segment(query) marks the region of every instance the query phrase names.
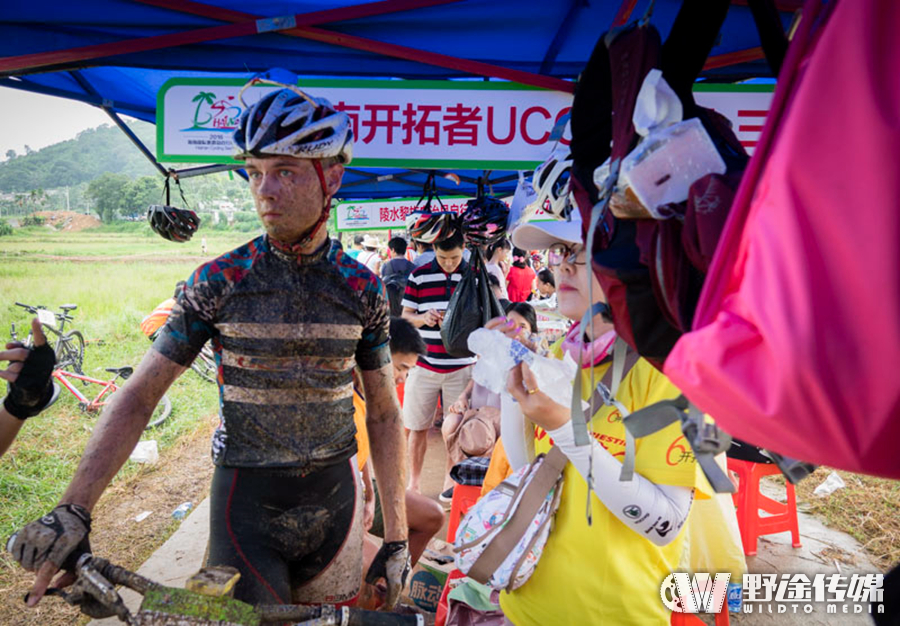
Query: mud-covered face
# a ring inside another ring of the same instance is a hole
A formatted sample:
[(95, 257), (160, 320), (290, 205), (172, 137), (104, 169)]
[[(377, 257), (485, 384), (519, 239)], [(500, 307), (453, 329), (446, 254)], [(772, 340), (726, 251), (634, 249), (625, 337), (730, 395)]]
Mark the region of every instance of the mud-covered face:
[(246, 158), (246, 167), (257, 212), (267, 233), (276, 240), (286, 243), (294, 243), (301, 239), (319, 219), (326, 202), (339, 189), (344, 167), (336, 163), (323, 172), (328, 190), (327, 198), (323, 190), (312, 160), (290, 157)]
[(416, 365), (418, 361), (418, 355), (411, 353), (392, 353), (391, 358), (393, 367), (394, 383), (397, 385), (404, 383), (409, 373)]

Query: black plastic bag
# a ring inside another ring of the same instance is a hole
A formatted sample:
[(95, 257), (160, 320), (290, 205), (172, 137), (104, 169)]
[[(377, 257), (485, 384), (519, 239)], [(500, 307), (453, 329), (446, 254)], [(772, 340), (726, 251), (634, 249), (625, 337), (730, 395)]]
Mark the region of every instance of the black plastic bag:
[(475, 356), (468, 348), (468, 337), (473, 331), (484, 326), (491, 319), (505, 314), (503, 309), (490, 287), (486, 266), (479, 250), (475, 248), (472, 252), (472, 260), (469, 270), (460, 280), (448, 304), (441, 329), (441, 337), (447, 353), (459, 358)]

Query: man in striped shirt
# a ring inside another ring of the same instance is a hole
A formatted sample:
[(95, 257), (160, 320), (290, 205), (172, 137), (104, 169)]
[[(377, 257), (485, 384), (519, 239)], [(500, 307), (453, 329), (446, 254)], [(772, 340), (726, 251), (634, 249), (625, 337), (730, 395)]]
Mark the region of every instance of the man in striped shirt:
[[(427, 444), (427, 435), (438, 400), (442, 395), (444, 411), (463, 392), (470, 378), (474, 357), (458, 358), (447, 354), (440, 336), (440, 330), (449, 301), (463, 275), (470, 269), (463, 257), (463, 239), (461, 233), (457, 232), (449, 238), (434, 244), (435, 260), (416, 268), (410, 275), (403, 301), (403, 317), (417, 327), (426, 344), (427, 354), (420, 357), (416, 368), (410, 373), (405, 389), (403, 412), (404, 425), (408, 430), (408, 444), (410, 455), (410, 490), (418, 492)], [(452, 488), (441, 494), (441, 501), (448, 501), (452, 495)]]

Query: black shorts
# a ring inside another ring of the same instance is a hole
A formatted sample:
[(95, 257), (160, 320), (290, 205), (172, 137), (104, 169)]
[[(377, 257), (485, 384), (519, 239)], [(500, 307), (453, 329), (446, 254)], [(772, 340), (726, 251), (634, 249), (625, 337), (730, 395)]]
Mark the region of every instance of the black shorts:
[(216, 467), (212, 481), (210, 526), (209, 565), (226, 565), (238, 568), (241, 578), (235, 590), (235, 598), (253, 604), (273, 604), (297, 602), (341, 604), (356, 599), (362, 574), (362, 510), (356, 457), (313, 473), (300, 474), (296, 470)]

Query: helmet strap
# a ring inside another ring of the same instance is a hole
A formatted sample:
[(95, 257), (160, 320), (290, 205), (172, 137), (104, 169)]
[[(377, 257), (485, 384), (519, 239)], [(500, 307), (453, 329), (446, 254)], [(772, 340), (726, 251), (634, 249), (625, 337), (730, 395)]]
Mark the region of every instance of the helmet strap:
[(328, 190), (324, 176), (323, 167), (322, 169), (321, 161), (315, 158), (312, 162), (320, 183), (323, 193), (323, 197), (328, 198)]
[(298, 242), (298, 246), (303, 247), (311, 243), (321, 227), (325, 224), (330, 216), (330, 200), (322, 166), (320, 160), (314, 159), (312, 163), (319, 179), (323, 194), (324, 200), (324, 204), (320, 218), (313, 226), (307, 234)]

